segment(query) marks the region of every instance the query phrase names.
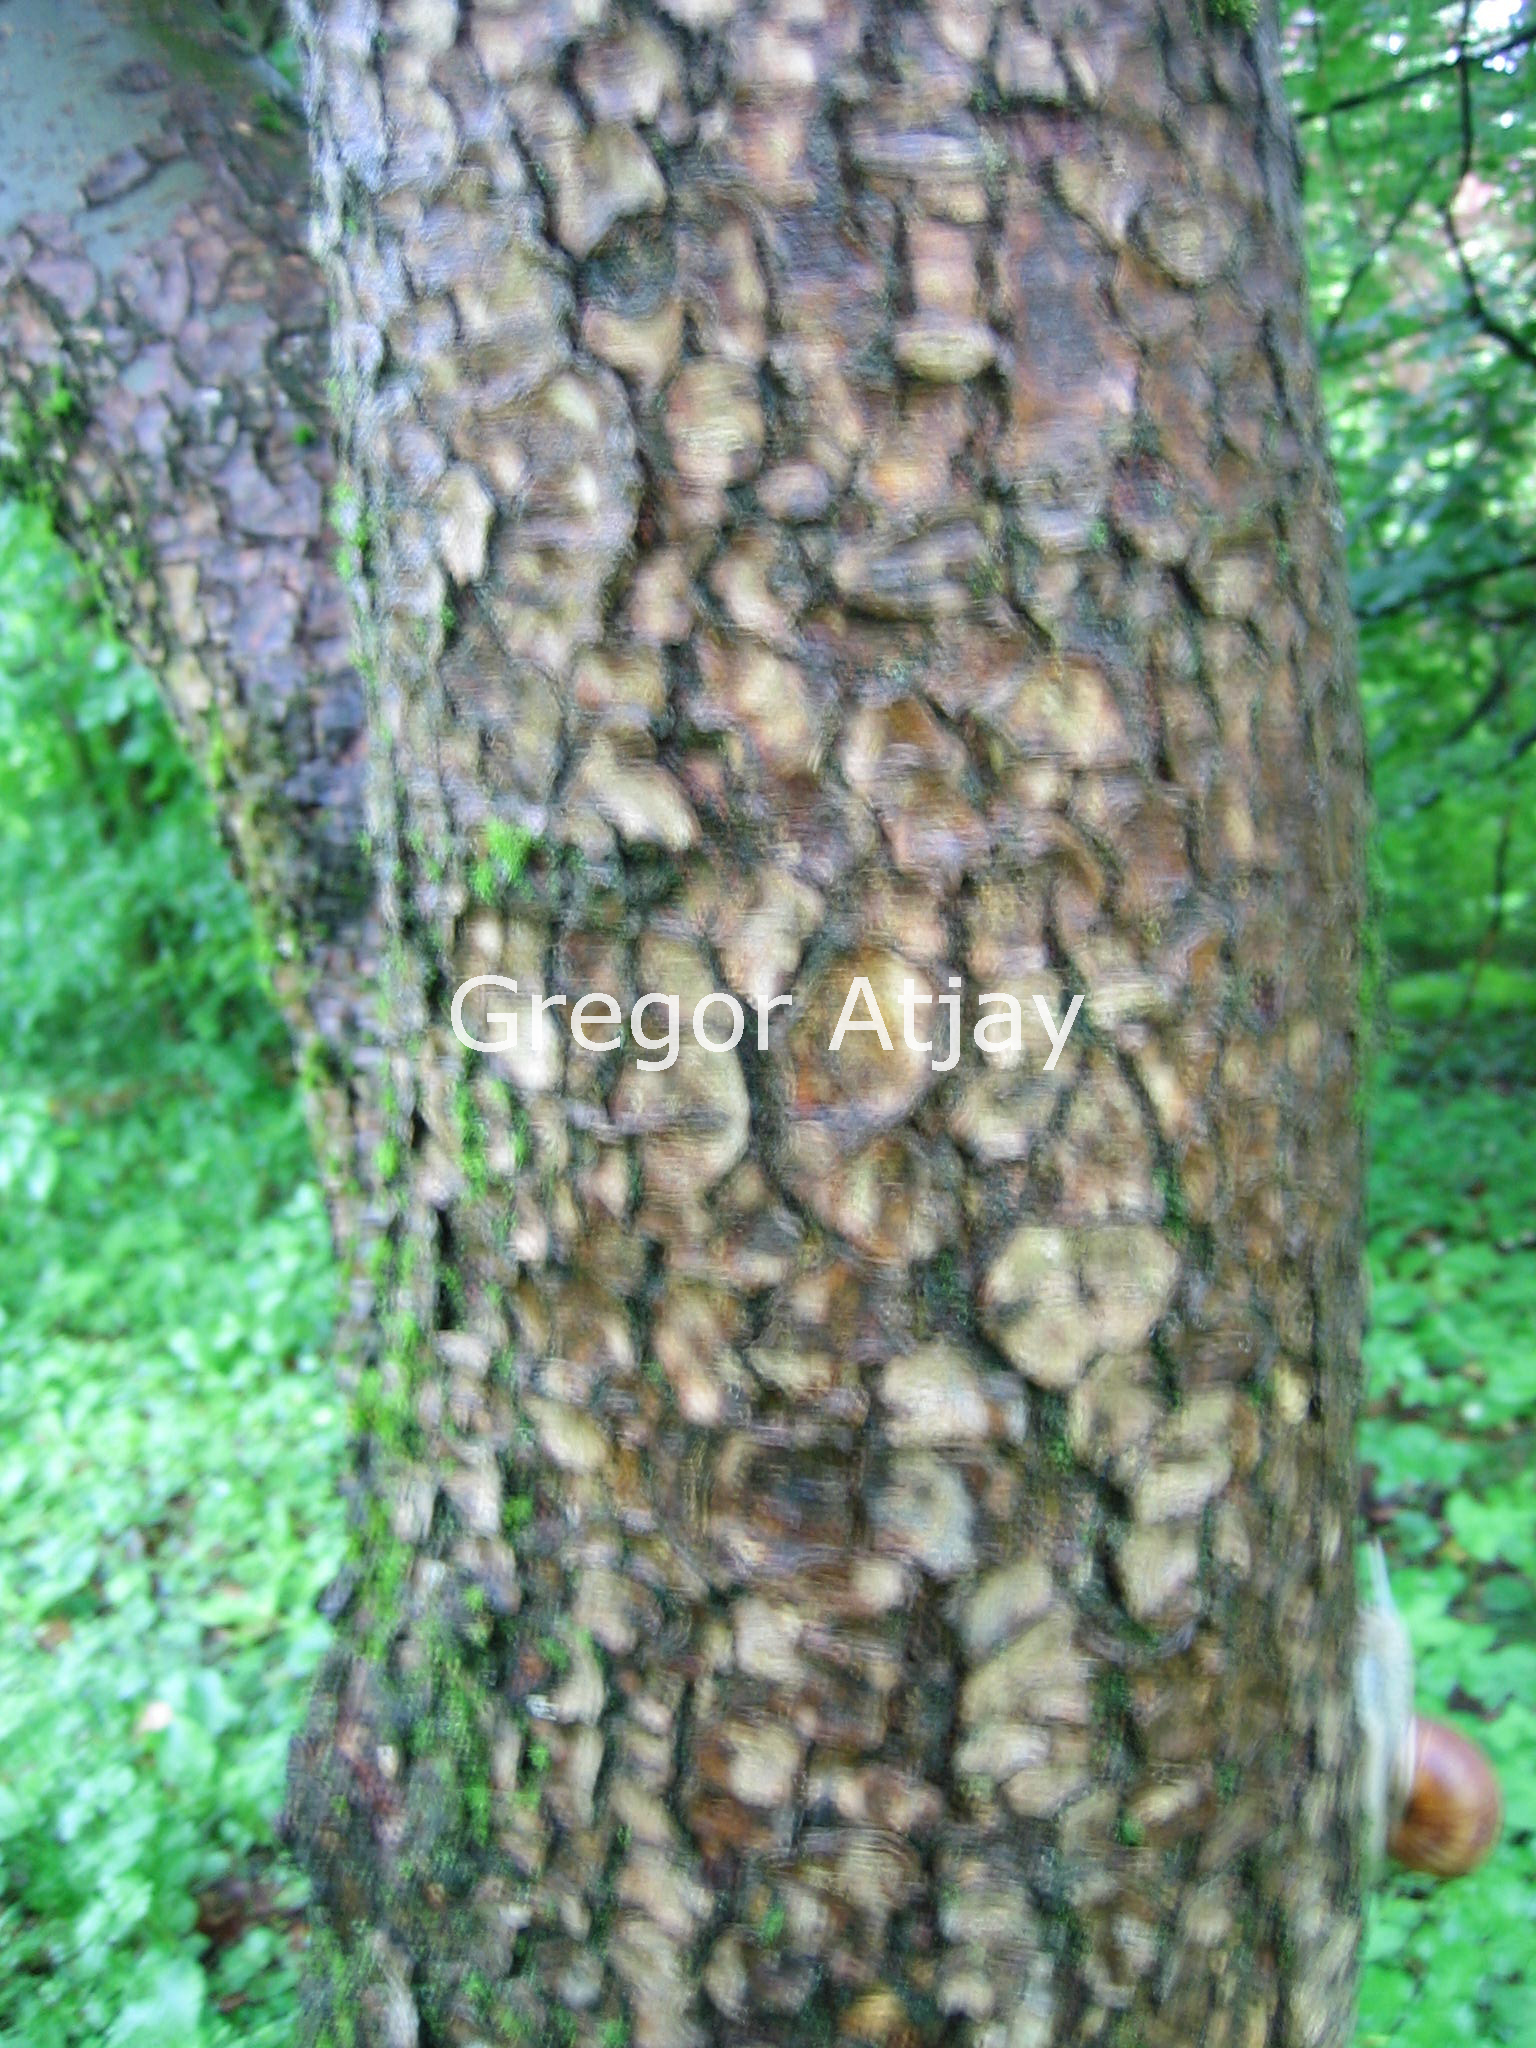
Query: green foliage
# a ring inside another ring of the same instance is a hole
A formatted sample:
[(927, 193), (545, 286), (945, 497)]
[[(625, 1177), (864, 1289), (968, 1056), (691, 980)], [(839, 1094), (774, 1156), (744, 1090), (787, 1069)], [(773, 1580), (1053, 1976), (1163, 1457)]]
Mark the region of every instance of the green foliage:
[(1325, 404), (1346, 515), (1379, 809), (1386, 940), (1400, 961), (1423, 966), (1457, 961), (1485, 941), (1506, 959), (1530, 958), (1536, 932), (1536, 500), (1536, 160), (1531, 147), (1532, 0), (1436, 7), (1425, 0), (1328, 0), (1293, 15), (1287, 39), (1291, 89), (1308, 163), (1307, 225)]
[(1357, 2048), (1437, 2048), (1447, 2040), (1524, 2045), (1536, 2037), (1536, 1770), (1536, 1530), (1530, 1475), (1536, 1460), (1536, 1252), (1529, 1192), (1536, 1181), (1536, 976), (1488, 973), (1479, 1003), (1463, 1021), (1464, 983), (1450, 974), (1400, 982), (1393, 993), (1393, 1028), (1375, 1103), (1371, 1254), (1373, 1325), (1368, 1342), (1369, 1403), (1360, 1446), (1394, 1574), (1394, 1592), (1414, 1640), (1420, 1708), (1460, 1722), (1494, 1757), (1506, 1793), (1506, 1836), (1484, 1869), (1443, 1889), (1402, 1873), (1390, 1877), (1371, 1909)]
[(292, 2039), (300, 1891), (272, 1845), (287, 1748), (325, 1632), (314, 1603), (343, 1551), (336, 1483), (342, 1420), (324, 1364), (334, 1291), (328, 1238), (281, 1029), (258, 985), (249, 912), (215, 846), (207, 802), (175, 744), (151, 684), (82, 607), (82, 581), (31, 507), (0, 506), (0, 964), (10, 1035), (0, 1086), (0, 1510), (6, 1541), (0, 1588), (0, 2037), (20, 2048), (208, 2048)]
[(529, 857), (537, 843), (536, 836), (524, 828), (499, 819), (490, 819), (483, 830), (483, 852), (472, 865), (469, 879), (472, 892), (481, 902), (492, 902), (505, 890), (515, 887), (521, 878)]
[(254, 99), (252, 107), (253, 115), (258, 125), (271, 134), (282, 135), (289, 132), (295, 117), (269, 93), (261, 93)]
[(214, 0), (228, 34), (252, 50), (260, 52), (294, 84), (298, 83), (293, 38), (287, 31), (283, 0)]
[(330, 506), (331, 522), (338, 539), (337, 554), (338, 572), (344, 582), (352, 584), (365, 574), (367, 553), (372, 541), (371, 522), (354, 483), (343, 477), (332, 488)]
[(1529, 1475), (1536, 1461), (1536, 1262), (1529, 1196), (1536, 1174), (1536, 659), (1536, 336), (1528, 313), (1536, 276), (1536, 163), (1530, 145), (1531, 0), (1465, 8), (1399, 0), (1325, 0), (1291, 19), (1287, 56), (1308, 166), (1308, 232), (1323, 388), (1345, 513), (1379, 821), (1374, 861), (1386, 972), (1435, 968), (1391, 985), (1392, 1028), (1373, 1099), (1371, 1396), (1360, 1447), (1417, 1657), (1420, 1705), (1463, 1722), (1499, 1764), (1508, 1806), (1505, 1840), (1483, 1870), (1446, 1888), (1394, 1875), (1372, 1904), (1358, 2048), (1529, 2042), (1536, 2037), (1536, 1797), (1536, 1528)]

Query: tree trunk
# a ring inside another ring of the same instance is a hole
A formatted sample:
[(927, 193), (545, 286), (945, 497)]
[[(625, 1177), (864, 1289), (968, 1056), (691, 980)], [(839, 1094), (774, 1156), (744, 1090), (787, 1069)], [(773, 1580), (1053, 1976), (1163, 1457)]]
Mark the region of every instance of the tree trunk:
[[(667, 0), (658, 14), (556, 0), (331, 0), (308, 15), (314, 147), (357, 575), (387, 1000), (359, 1422), (358, 1579), (294, 1769), (290, 1816), (326, 1928), (316, 2012), (338, 2041), (997, 2048), (1317, 2048), (1349, 2039), (1358, 1912), (1352, 1534), (1360, 1298), (1357, 950), (1365, 780), (1335, 508), (1322, 449), (1274, 35), (1139, 1), (1103, 6)], [(528, 996), (714, 991), (749, 1005), (741, 1045), (658, 1070), (528, 1033)], [(473, 1055), (449, 1029), (454, 989), (482, 973), (518, 980), (518, 1047)], [(905, 983), (964, 1003), (959, 1061), (902, 1043)], [(1022, 1055), (979, 1051), (971, 1029), (989, 991), (1022, 1003)], [(861, 976), (893, 1025), (893, 1049), (832, 1029)], [(1032, 998), (1060, 1025), (1076, 992), (1085, 1004), (1055, 1064)]]

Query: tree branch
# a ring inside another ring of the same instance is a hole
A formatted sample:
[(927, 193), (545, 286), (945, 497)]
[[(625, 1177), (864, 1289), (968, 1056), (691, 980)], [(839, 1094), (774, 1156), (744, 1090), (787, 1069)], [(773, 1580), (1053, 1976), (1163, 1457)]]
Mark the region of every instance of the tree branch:
[(1427, 159), (1406, 197), (1392, 217), (1383, 233), (1354, 267), (1338, 303), (1319, 336), (1319, 352), (1326, 351), (1341, 322), (1345, 310), (1355, 291), (1377, 261), (1391, 245), (1442, 159), (1444, 152), (1440, 150)]
[[(1295, 117), (1298, 124), (1329, 119), (1337, 114), (1354, 110), (1438, 77), (1457, 65), (1457, 52), (1453, 50), (1434, 62), (1316, 108), (1298, 111)], [(1468, 62), (1482, 64), (1526, 46), (1536, 39), (1536, 28), (1527, 28), (1498, 43), (1468, 53)]]
[(1476, 703), (1439, 744), (1443, 747), (1450, 747), (1466, 737), (1481, 720), (1501, 702), (1508, 693), (1511, 679), (1508, 667), (1502, 660), (1496, 660), (1494, 673), (1488, 685)]
[(1458, 88), (1461, 147), (1460, 179), (1465, 179), (1472, 167), (1473, 149), (1473, 127), (1470, 68), (1466, 44), (1467, 31), (1471, 20), (1472, 0), (1464, 0), (1455, 54)]
[(1487, 305), (1468, 259), (1449, 206), (1445, 205), (1441, 210), (1445, 233), (1462, 278), (1466, 299), (1466, 308), (1475, 325), (1517, 359), (1532, 369), (1536, 369), (1536, 347), (1500, 319)]
[(1418, 605), (1429, 603), (1493, 577), (1536, 566), (1536, 551), (1501, 562), (1497, 562), (1424, 584), (1414, 591), (1385, 604), (1360, 608), (1356, 614), (1361, 622), (1373, 622), (1398, 615)]

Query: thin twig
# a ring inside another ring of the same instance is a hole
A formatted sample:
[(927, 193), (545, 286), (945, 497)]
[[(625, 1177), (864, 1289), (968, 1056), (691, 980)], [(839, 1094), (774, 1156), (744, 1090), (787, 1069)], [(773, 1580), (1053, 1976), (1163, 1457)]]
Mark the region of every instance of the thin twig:
[(1536, 551), (1501, 562), (1497, 562), (1427, 583), (1391, 602), (1359, 609), (1357, 616), (1362, 622), (1371, 622), (1398, 615), (1404, 611), (1474, 585), (1489, 578), (1536, 566)]
[[(1429, 64), (1317, 108), (1300, 111), (1295, 118), (1299, 124), (1332, 117), (1408, 89), (1415, 85), (1438, 77), (1455, 65), (1457, 54), (1453, 51)], [(1536, 41), (1536, 28), (1527, 28), (1501, 42), (1469, 53), (1469, 62), (1483, 64)]]
[(1473, 960), (1460, 1010), (1455, 1022), (1457, 1027), (1464, 1024), (1471, 1010), (1480, 976), (1492, 953), (1503, 924), (1508, 880), (1508, 861), (1516, 804), (1512, 793), (1501, 820), (1499, 837), (1495, 853), (1493, 880), (1493, 906), (1488, 928)]
[(1319, 336), (1319, 351), (1325, 350), (1335, 334), (1354, 292), (1376, 262), (1389, 248), (1443, 157), (1444, 152), (1440, 150), (1427, 159), (1409, 192), (1380, 237), (1357, 263), (1349, 278), (1339, 301)]
[(1536, 369), (1536, 347), (1499, 319), (1486, 304), (1464, 248), (1449, 205), (1442, 207), (1442, 220), (1447, 238), (1461, 274), (1465, 292), (1467, 310), (1477, 327), (1504, 347), (1506, 351), (1530, 368)]

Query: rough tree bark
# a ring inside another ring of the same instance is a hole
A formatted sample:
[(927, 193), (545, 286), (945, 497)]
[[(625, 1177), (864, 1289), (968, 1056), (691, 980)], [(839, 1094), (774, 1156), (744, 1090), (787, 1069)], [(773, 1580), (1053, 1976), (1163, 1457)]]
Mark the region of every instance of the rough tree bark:
[[(1356, 1073), (1363, 763), (1336, 515), (1321, 442), (1275, 35), (1151, 2), (734, 0), (331, 0), (302, 16), (360, 622), (385, 988), (382, 1061), (333, 1089), (377, 1230), (359, 1285), (358, 1573), (294, 1768), (289, 1825), (318, 1886), (320, 2024), (367, 2043), (806, 2044), (1316, 2048), (1349, 2038), (1360, 1866), (1349, 1684), (1360, 1242)], [(447, 1026), (454, 986), (499, 971), (533, 992), (796, 994), (757, 1041), (648, 1076), (623, 1052), (468, 1055)], [(1086, 1006), (1054, 1072), (1038, 1037), (1018, 1063), (827, 1047), (851, 979), (881, 992), (993, 989)], [(13, 322), (78, 323), (35, 232), (13, 258)], [(119, 461), (141, 505), (173, 515), (189, 456), (155, 479)], [(110, 403), (88, 381), (64, 471)], [(214, 489), (213, 531), (239, 531), (241, 489)], [(269, 570), (253, 557), (228, 585), (256, 604)], [(165, 654), (202, 630), (172, 617)]]

